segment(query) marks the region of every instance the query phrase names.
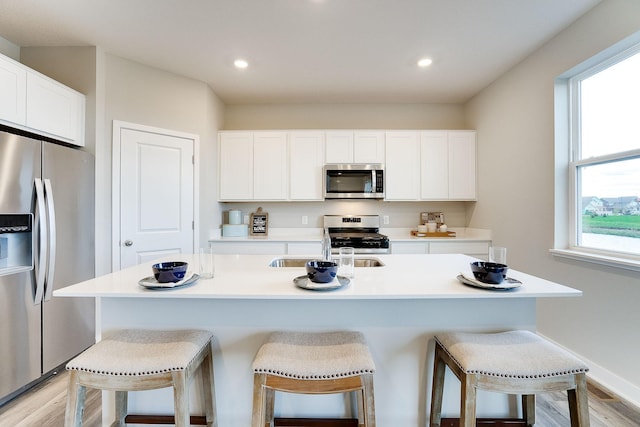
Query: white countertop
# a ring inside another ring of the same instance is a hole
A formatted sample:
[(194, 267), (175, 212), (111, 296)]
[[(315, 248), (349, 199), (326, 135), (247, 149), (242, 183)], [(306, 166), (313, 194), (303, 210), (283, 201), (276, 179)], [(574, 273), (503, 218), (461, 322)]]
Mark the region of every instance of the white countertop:
[[(323, 299), (435, 299), (569, 297), (582, 295), (581, 291), (514, 270), (509, 271), (508, 276), (519, 280), (524, 284), (519, 288), (506, 291), (499, 291), (480, 289), (461, 284), (455, 277), (461, 272), (471, 277), (469, 264), (474, 258), (464, 255), (453, 254), (441, 255), (377, 255), (356, 257), (377, 258), (384, 263), (383, 267), (359, 267), (355, 269), (355, 277), (347, 287), (331, 291), (311, 291), (298, 288), (293, 282), (293, 278), (306, 274), (303, 267), (274, 268), (267, 265), (280, 255), (215, 255), (215, 277), (207, 280), (201, 279), (191, 286), (178, 289), (162, 290), (150, 290), (137, 285), (140, 279), (152, 275), (150, 263), (132, 267), (54, 291), (56, 297), (167, 298), (234, 299), (293, 299), (300, 300)], [(170, 260), (184, 260), (197, 267), (192, 255), (171, 256)], [(298, 258), (293, 255), (286, 258)]]
[[(293, 241), (310, 242), (317, 242), (322, 239), (323, 229), (319, 228), (274, 228), (269, 230), (268, 235), (256, 237), (249, 236), (235, 237), (226, 237), (218, 235), (209, 239), (210, 242), (258, 242), (262, 241), (273, 242), (289, 242)], [(391, 241), (417, 241), (421, 240), (434, 241), (491, 241), (491, 230), (460, 227), (451, 227), (447, 230), (456, 232), (456, 237), (417, 237), (411, 235), (411, 228), (380, 228), (379, 232), (388, 236)]]

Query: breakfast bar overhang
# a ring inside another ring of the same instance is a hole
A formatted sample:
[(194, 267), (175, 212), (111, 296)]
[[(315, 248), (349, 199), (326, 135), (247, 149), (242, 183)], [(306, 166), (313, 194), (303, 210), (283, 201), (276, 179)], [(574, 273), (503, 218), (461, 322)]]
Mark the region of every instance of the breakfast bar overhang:
[[(250, 424), (253, 380), (251, 364), (256, 352), (269, 333), (276, 330), (314, 331), (357, 330), (366, 335), (376, 366), (374, 379), (376, 418), (378, 427), (423, 427), (427, 424), (431, 391), (433, 351), (432, 337), (436, 332), (454, 330), (479, 331), (499, 331), (513, 329), (536, 330), (536, 298), (578, 297), (581, 291), (511, 269), (508, 276), (521, 281), (523, 286), (510, 290), (487, 290), (464, 285), (455, 278), (461, 273), (470, 275), (469, 263), (477, 259), (463, 255), (374, 255), (384, 266), (356, 268), (354, 277), (349, 285), (333, 291), (314, 291), (297, 288), (292, 279), (305, 274), (304, 267), (269, 267), (277, 255), (215, 255), (215, 277), (178, 289), (148, 290), (137, 283), (151, 274), (151, 263), (135, 266), (58, 290), (53, 295), (57, 297), (97, 297), (97, 340), (107, 330), (136, 327), (154, 329), (201, 328), (214, 332), (214, 364), (216, 395), (220, 427), (245, 427)], [(349, 401), (342, 395), (310, 396), (278, 395), (275, 411), (278, 417), (349, 417)], [(130, 413), (171, 414), (173, 406), (171, 389), (132, 393), (128, 396)], [(482, 417), (518, 417), (518, 399), (500, 394), (479, 392), (478, 415)], [(442, 416), (455, 417), (459, 410), (459, 384), (453, 375), (447, 375)], [(104, 393), (103, 425), (109, 425), (113, 417), (111, 393)], [(197, 258), (190, 255), (173, 255), (170, 260), (185, 260), (195, 267)], [(192, 402), (195, 411), (199, 411), (197, 397), (199, 382), (193, 383)]]

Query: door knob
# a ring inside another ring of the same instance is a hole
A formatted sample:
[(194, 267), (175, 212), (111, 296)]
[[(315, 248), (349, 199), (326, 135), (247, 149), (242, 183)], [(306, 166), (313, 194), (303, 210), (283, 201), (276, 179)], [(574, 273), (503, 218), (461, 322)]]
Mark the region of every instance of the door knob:
[(124, 243), (125, 246), (128, 247), (132, 246), (133, 245), (133, 241), (129, 240), (126, 240)]

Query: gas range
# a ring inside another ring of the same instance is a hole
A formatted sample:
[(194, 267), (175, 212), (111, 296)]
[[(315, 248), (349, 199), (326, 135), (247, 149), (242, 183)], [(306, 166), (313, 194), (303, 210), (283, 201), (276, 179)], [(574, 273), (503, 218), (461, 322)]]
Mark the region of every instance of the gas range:
[(324, 227), (328, 229), (331, 239), (332, 252), (337, 252), (339, 247), (353, 247), (356, 253), (389, 253), (389, 240), (387, 236), (379, 233), (380, 219), (379, 215), (324, 215)]

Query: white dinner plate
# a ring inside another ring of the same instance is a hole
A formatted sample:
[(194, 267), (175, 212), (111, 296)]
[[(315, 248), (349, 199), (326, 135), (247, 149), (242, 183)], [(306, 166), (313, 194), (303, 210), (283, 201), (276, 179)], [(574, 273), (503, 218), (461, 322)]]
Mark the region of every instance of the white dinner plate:
[(473, 278), (468, 277), (461, 273), (456, 277), (460, 282), (467, 285), (484, 289), (497, 290), (508, 290), (520, 287), (523, 284), (519, 280), (507, 277), (503, 282), (499, 284), (495, 284), (485, 283), (477, 280)]
[(177, 282), (173, 282), (163, 283), (157, 281), (154, 276), (145, 277), (138, 282), (139, 285), (147, 289), (158, 290), (166, 290), (171, 289), (182, 288), (194, 284), (200, 277), (199, 275), (194, 273), (190, 275), (188, 271), (184, 279)]
[(293, 280), (296, 285), (297, 286), (303, 289), (319, 291), (325, 291), (338, 289), (348, 285), (350, 283), (350, 279), (346, 277), (342, 276), (337, 276), (333, 281), (326, 283), (317, 283), (312, 281), (305, 275), (294, 278)]

